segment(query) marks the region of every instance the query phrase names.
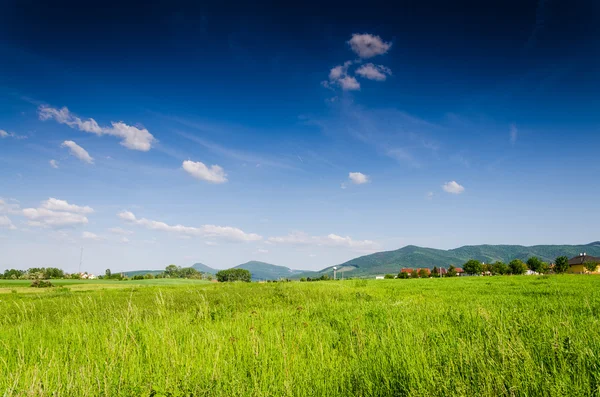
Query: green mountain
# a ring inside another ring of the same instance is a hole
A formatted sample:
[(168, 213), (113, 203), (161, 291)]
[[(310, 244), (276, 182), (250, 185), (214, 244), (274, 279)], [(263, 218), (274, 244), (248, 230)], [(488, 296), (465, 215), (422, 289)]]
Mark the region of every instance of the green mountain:
[(137, 270), (133, 271), (130, 271), (122, 272), (124, 276), (128, 277), (132, 277), (138, 275), (145, 275), (150, 273), (151, 274), (155, 275), (159, 274), (163, 272), (163, 270)]
[[(459, 267), (471, 258), (487, 263), (498, 261), (508, 262), (514, 259), (526, 260), (530, 257), (535, 256), (549, 263), (553, 262), (556, 257), (564, 255), (570, 258), (585, 252), (593, 256), (600, 256), (600, 240), (586, 245), (539, 245), (535, 246), (505, 245), (486, 245), (466, 246), (449, 250), (443, 250), (413, 246), (407, 246), (394, 251), (381, 252), (359, 257), (338, 265), (338, 276), (343, 272), (345, 277), (365, 277), (389, 273), (396, 274), (404, 267), (410, 268), (433, 267), (447, 267), (452, 264)], [(333, 265), (318, 272), (305, 272), (294, 277), (317, 277), (323, 274), (333, 275)]]
[(219, 271), (204, 264), (200, 263), (195, 263), (195, 264), (191, 266), (193, 268), (200, 272), (204, 273), (213, 274), (213, 275), (217, 273)]
[(279, 266), (263, 262), (255, 261), (252, 261), (239, 265), (233, 268), (245, 269), (251, 272), (253, 281), (266, 280), (277, 280), (283, 278), (290, 278), (305, 271), (293, 270), (283, 266)]

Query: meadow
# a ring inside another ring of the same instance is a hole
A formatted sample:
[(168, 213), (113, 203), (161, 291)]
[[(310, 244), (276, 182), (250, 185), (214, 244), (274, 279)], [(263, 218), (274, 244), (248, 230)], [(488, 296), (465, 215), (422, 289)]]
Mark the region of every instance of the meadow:
[(1, 281), (0, 296), (0, 396), (453, 396), (566, 396), (587, 396), (600, 394), (600, 277), (579, 275), (541, 276), (472, 277), (439, 279), (325, 281), (306, 283), (216, 283), (161, 280), (76, 282), (70, 285), (36, 291), (17, 281)]

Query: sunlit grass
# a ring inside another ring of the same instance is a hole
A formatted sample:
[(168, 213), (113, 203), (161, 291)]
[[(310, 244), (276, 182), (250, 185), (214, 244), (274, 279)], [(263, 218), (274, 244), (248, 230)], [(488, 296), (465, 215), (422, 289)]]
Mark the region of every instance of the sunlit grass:
[(406, 280), (348, 280), (341, 282), (254, 284), (126, 284), (126, 288), (102, 288), (91, 291), (75, 291), (76, 284), (31, 294), (25, 288), (0, 296), (0, 390), (11, 396), (146, 396), (150, 395), (197, 396), (310, 396), (557, 395), (593, 395), (599, 393), (600, 369), (600, 277), (589, 276), (521, 277)]

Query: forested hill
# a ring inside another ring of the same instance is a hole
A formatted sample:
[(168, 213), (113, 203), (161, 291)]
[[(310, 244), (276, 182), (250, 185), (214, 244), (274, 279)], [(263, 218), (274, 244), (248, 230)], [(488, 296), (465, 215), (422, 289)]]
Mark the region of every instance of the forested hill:
[[(513, 259), (525, 260), (530, 257), (535, 256), (547, 262), (553, 262), (556, 257), (564, 255), (570, 258), (584, 252), (593, 256), (600, 256), (600, 240), (592, 243), (583, 245), (540, 245), (532, 246), (508, 245), (482, 245), (466, 246), (449, 250), (444, 250), (414, 246), (408, 246), (392, 251), (380, 252), (356, 258), (336, 266), (350, 277), (368, 276), (388, 273), (397, 274), (402, 267), (447, 267), (451, 264), (459, 267), (469, 259), (475, 259), (487, 263), (498, 261), (508, 262)], [(333, 265), (318, 272), (304, 273), (296, 277), (310, 276), (310, 277), (332, 272)]]
[(258, 261), (251, 261), (237, 266), (235, 268), (245, 269), (251, 272), (252, 280), (256, 281), (265, 280), (277, 280), (283, 278), (290, 278), (304, 271), (293, 270), (289, 268)]

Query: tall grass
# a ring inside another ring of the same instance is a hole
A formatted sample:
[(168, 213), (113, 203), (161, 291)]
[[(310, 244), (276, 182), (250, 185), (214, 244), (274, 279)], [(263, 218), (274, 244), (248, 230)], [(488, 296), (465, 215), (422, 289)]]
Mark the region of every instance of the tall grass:
[(600, 277), (588, 276), (522, 277), (386, 280), (303, 283), (146, 286), (77, 292), (62, 287), (36, 294), (17, 293), (0, 295), (0, 395), (14, 396), (401, 396), (594, 395), (600, 393)]

